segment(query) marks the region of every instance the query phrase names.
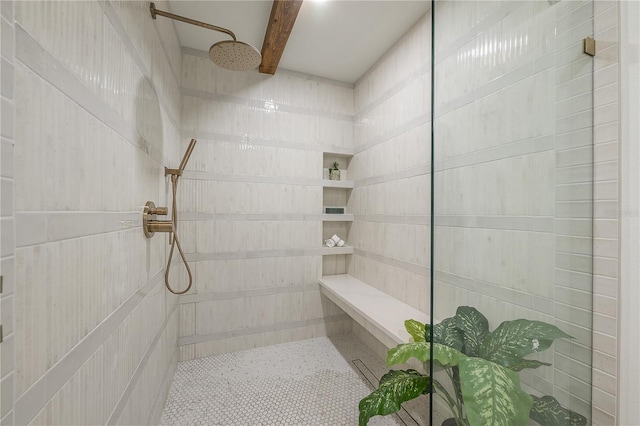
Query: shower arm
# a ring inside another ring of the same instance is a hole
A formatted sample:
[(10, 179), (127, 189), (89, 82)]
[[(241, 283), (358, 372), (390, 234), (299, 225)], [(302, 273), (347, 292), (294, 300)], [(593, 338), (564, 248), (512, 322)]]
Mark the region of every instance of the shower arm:
[(157, 15), (163, 16), (172, 19), (177, 20), (189, 24), (197, 26), (215, 31), (224, 33), (232, 37), (234, 41), (238, 41), (235, 35), (231, 30), (188, 18), (160, 10), (156, 9), (153, 1), (150, 5), (150, 10), (152, 18), (155, 20)]

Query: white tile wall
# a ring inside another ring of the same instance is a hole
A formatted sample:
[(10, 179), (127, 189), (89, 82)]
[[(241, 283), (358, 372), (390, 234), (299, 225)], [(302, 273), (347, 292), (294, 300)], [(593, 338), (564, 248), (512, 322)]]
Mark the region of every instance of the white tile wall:
[[(576, 337), (574, 345), (591, 346), (591, 257), (591, 189), (592, 139), (587, 131), (592, 124), (591, 81), (592, 59), (582, 54), (581, 39), (593, 33), (592, 3), (565, 1), (556, 5), (534, 1), (505, 3), (493, 6), (490, 14), (473, 2), (443, 2), (436, 7), (436, 42), (439, 46), (436, 58), (436, 214), (435, 246), (437, 319), (452, 315), (458, 305), (471, 304), (485, 313), (493, 327), (503, 320), (522, 317), (539, 319), (558, 324)], [(573, 359), (567, 367), (560, 366), (523, 375), (523, 382), (540, 392), (552, 393), (564, 404), (586, 415), (590, 414), (590, 384), (589, 363)], [(448, 17), (470, 25), (441, 25)], [(544, 356), (554, 363), (555, 353), (551, 351)]]
[(301, 284), (306, 285), (317, 283), (318, 273), (318, 259), (314, 256), (283, 256), (252, 259), (206, 260), (196, 262), (196, 275), (200, 278), (196, 282), (197, 293), (201, 294), (234, 292), (252, 290), (289, 287)]
[[(256, 177), (252, 182), (242, 181), (236, 182), (225, 179), (229, 176), (215, 175), (201, 176), (208, 179), (188, 179), (194, 175), (185, 171), (185, 177), (181, 182), (179, 196), (186, 211), (204, 213), (251, 215), (267, 215), (318, 214), (322, 213), (322, 187), (318, 185), (313, 185), (296, 184), (296, 178), (291, 178), (285, 181), (271, 183), (259, 182), (265, 178)], [(202, 145), (206, 145), (207, 141), (201, 141)]]
[(355, 125), (355, 154), (350, 164), (348, 176), (356, 182), (348, 204), (348, 210), (356, 216), (347, 238), (354, 247), (354, 254), (348, 265), (348, 273), (423, 311), (428, 312), (428, 263), (430, 177), (429, 173), (430, 67), (430, 32), (431, 16), (427, 14), (393, 47), (377, 65), (360, 78), (355, 87), (356, 120)]
[(180, 359), (184, 360), (258, 346), (346, 331), (350, 329), (351, 320), (320, 294), (316, 281), (322, 273), (322, 256), (308, 252), (321, 247), (323, 228), (321, 218), (323, 202), (323, 152), (341, 152), (353, 148), (353, 90), (352, 86), (280, 69), (275, 76), (265, 76), (255, 72), (231, 73), (213, 65), (205, 53), (184, 49), (182, 63), (183, 106), (182, 115), (182, 135), (199, 141), (181, 184), (184, 225), (183, 239), (190, 248), (188, 256), (195, 264), (195, 288), (181, 299)]
[[(166, 238), (145, 239), (140, 228), (140, 208), (148, 199), (164, 205), (168, 199), (162, 166), (176, 166), (180, 158), (179, 124), (181, 100), (178, 78), (182, 58), (173, 26), (151, 20), (144, 2), (19, 2), (15, 3), (15, 60), (15, 132), (16, 138), (15, 203), (2, 208), (3, 216), (12, 205), (16, 209), (15, 268), (15, 329), (11, 341), (15, 354), (12, 401), (15, 424), (146, 424), (158, 421), (177, 358), (178, 320), (177, 298), (167, 294), (162, 277), (166, 254)], [(13, 152), (3, 138), (3, 154)]]
[(425, 312), (428, 310), (428, 218), (430, 189), (429, 167), (429, 101), (430, 97), (429, 48), (430, 17), (426, 16), (371, 70), (357, 82), (355, 92), (357, 109), (355, 135), (356, 154), (350, 163), (349, 178), (355, 180), (355, 187), (349, 200), (348, 210), (356, 215), (347, 237), (356, 250), (348, 265), (348, 272), (362, 280)]
[[(452, 314), (455, 307), (467, 300), (484, 309), (492, 323), (523, 316), (555, 322), (577, 336), (581, 344), (558, 343), (554, 356), (561, 363), (555, 370), (524, 377), (536, 389), (554, 393), (571, 407), (590, 415), (589, 401), (591, 352), (590, 311), (594, 304), (594, 420), (603, 425), (615, 422), (610, 397), (615, 397), (615, 314), (616, 310), (617, 220), (605, 214), (616, 209), (617, 191), (617, 94), (616, 2), (594, 2), (588, 2), (564, 1), (554, 6), (546, 2), (438, 2), (436, 21), (436, 186), (436, 247), (438, 307), (444, 316)], [(403, 233), (403, 227), (389, 228), (384, 222), (408, 222), (407, 214), (415, 214), (428, 224), (427, 206), (416, 206), (415, 198), (429, 199), (426, 192), (404, 198), (403, 194), (412, 192), (405, 179), (396, 188), (388, 185), (396, 170), (418, 165), (428, 144), (428, 118), (419, 118), (429, 112), (402, 91), (428, 70), (430, 29), (424, 20), (358, 82), (355, 89), (356, 107), (355, 155), (349, 171), (356, 184), (349, 207), (356, 216), (350, 236), (356, 249), (349, 272), (383, 290), (404, 297), (410, 259), (402, 258), (403, 244), (416, 254), (415, 235)], [(591, 185), (591, 76), (593, 60), (581, 54), (580, 39), (593, 33), (594, 21), (598, 43), (595, 71), (595, 185)], [(596, 221), (591, 229), (591, 191), (596, 191)], [(404, 103), (413, 107), (410, 116), (397, 106)], [(594, 258), (593, 301), (590, 256), (593, 251)], [(389, 217), (392, 204), (400, 208)], [(395, 67), (400, 56), (405, 67)], [(390, 253), (404, 262), (386, 258)], [(589, 244), (595, 231), (594, 248)], [(416, 33), (419, 41), (409, 42)]]
[(594, 156), (594, 211), (595, 217), (593, 251), (594, 296), (593, 371), (593, 402), (592, 415), (593, 423), (599, 425), (628, 424), (628, 420), (618, 416), (618, 384), (619, 378), (618, 330), (621, 282), (618, 271), (620, 258), (619, 248), (621, 208), (619, 193), (619, 151), (620, 147), (619, 132), (620, 121), (618, 104), (620, 59), (618, 42), (620, 2), (596, 1), (594, 3), (594, 21), (597, 50), (594, 65)]
[[(602, 390), (616, 396), (617, 407), (616, 418), (619, 424), (631, 424), (640, 416), (640, 373), (634, 360), (640, 340), (637, 325), (639, 321), (638, 317), (637, 302), (640, 298), (637, 284), (640, 279), (637, 266), (640, 255), (638, 248), (638, 236), (640, 213), (638, 179), (638, 165), (640, 158), (637, 142), (640, 136), (639, 122), (640, 112), (640, 92), (638, 84), (640, 80), (640, 70), (637, 59), (640, 54), (640, 33), (636, 24), (640, 18), (640, 8), (636, 2), (624, 2), (619, 5), (620, 20), (619, 24), (620, 40), (620, 87), (624, 89), (620, 94), (620, 162), (621, 188), (620, 211), (620, 287), (619, 314), (616, 315), (616, 299), (605, 295), (600, 296), (597, 308), (603, 315), (616, 318), (619, 324), (618, 344), (620, 348), (618, 369), (611, 359), (600, 356), (598, 366), (598, 377), (602, 378)], [(601, 14), (604, 22), (601, 28), (605, 28), (606, 24), (615, 25), (617, 17), (615, 8), (610, 8)], [(605, 256), (618, 257), (618, 252), (612, 251), (600, 251)], [(616, 150), (610, 156), (615, 158)]]
[(0, 13), (0, 50), (1, 66), (0, 70), (1, 88), (0, 95), (2, 111), (0, 119), (0, 243), (0, 272), (3, 288), (0, 297), (0, 323), (2, 327), (3, 342), (0, 346), (0, 425), (13, 424), (15, 370), (14, 366), (15, 326), (14, 322), (15, 278), (15, 237), (14, 202), (14, 156), (15, 136), (14, 127), (15, 83), (15, 47), (13, 9), (13, 1), (2, 2)]

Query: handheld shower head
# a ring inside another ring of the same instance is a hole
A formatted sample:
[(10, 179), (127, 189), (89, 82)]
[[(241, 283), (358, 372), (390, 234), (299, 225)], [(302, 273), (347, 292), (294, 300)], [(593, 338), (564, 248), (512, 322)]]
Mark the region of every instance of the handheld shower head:
[(165, 176), (171, 176), (171, 178), (176, 180), (182, 175), (193, 150), (198, 140), (192, 138), (187, 148), (178, 168), (176, 169), (165, 167)]
[(191, 139), (191, 140), (183, 157), (179, 166), (180, 175), (184, 170), (185, 168), (197, 141), (196, 139)]

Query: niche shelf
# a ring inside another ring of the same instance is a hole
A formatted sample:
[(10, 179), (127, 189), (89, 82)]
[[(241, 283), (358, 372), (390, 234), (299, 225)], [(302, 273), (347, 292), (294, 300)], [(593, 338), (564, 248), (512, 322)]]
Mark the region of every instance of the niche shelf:
[[(355, 183), (349, 180), (349, 165), (353, 154), (344, 152), (323, 152), (323, 202), (322, 211), (323, 215), (322, 224), (322, 243), (335, 233), (348, 243), (352, 223), (354, 219), (354, 215), (348, 212), (348, 203)], [(323, 275), (333, 275), (346, 273), (348, 263), (353, 252), (353, 247), (349, 246), (342, 247), (323, 247), (323, 266), (322, 271)], [(330, 180), (328, 169), (334, 162), (338, 162), (341, 173), (341, 180)], [(326, 207), (335, 207), (344, 208), (344, 214), (326, 214)]]
[(323, 182), (323, 187), (326, 188), (336, 188), (353, 189), (354, 185), (354, 181), (340, 180), (340, 181), (324, 179)]
[(353, 222), (354, 218), (354, 214), (350, 214), (346, 213), (348, 214), (323, 214), (323, 222)]
[(342, 247), (322, 247), (322, 256), (327, 256), (348, 255), (353, 254), (353, 247), (351, 246), (346, 246), (346, 245)]

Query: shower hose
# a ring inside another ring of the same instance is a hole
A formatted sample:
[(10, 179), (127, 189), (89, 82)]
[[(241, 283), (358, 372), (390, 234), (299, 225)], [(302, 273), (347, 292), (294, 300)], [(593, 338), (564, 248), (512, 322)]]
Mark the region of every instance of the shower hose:
[[(179, 175), (171, 175), (173, 200), (172, 205), (172, 234), (169, 235), (171, 247), (168, 259), (165, 275), (165, 284), (167, 288), (171, 293), (179, 295), (188, 292), (192, 285), (193, 280), (191, 271), (179, 241), (177, 230), (177, 202), (176, 200)], [(186, 289), (182, 291), (175, 291), (170, 284), (169, 279), (172, 257), (176, 246), (177, 246), (179, 253), (186, 268), (189, 280), (189, 283)]]

